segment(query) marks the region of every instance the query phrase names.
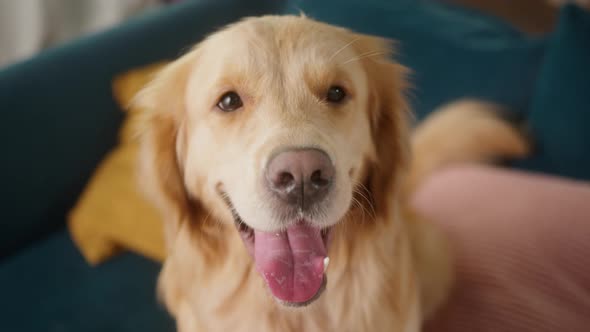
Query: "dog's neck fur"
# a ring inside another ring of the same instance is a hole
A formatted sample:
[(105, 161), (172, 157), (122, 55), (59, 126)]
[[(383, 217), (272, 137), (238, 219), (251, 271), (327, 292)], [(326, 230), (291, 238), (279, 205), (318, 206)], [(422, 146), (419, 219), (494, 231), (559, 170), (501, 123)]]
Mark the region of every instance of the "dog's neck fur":
[[(407, 236), (401, 221), (391, 218), (385, 220), (373, 219), (360, 209), (354, 209), (334, 231), (332, 243), (329, 252), (331, 262), (327, 272), (327, 288), (318, 300), (304, 308), (288, 308), (279, 304), (273, 299), (255, 268), (236, 230), (231, 227), (217, 225), (215, 234), (221, 237), (208, 252), (202, 242), (205, 236), (210, 241), (210, 234), (200, 234), (186, 230), (179, 232), (160, 276), (160, 294), (171, 314), (177, 318), (179, 331), (370, 331), (380, 330), (397, 331), (419, 331), (420, 320), (418, 288)], [(190, 227), (189, 223), (185, 223), (180, 227)], [(182, 255), (190, 250), (191, 255)]]

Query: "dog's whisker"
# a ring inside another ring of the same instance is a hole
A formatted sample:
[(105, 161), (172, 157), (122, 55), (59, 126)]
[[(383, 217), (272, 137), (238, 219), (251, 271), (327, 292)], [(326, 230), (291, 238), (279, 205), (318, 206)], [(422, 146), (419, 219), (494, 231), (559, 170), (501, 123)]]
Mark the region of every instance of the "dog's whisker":
[(371, 193), (370, 192), (363, 183), (359, 182), (358, 182), (354, 190), (357, 193), (364, 196), (362, 197), (366, 199), (367, 199), (367, 201)]
[(356, 188), (355, 191), (356, 192), (361, 195), (362, 195), (363, 198), (366, 199), (369, 204), (371, 204), (371, 200), (369, 198), (371, 194), (371, 193), (363, 184), (359, 184), (359, 187)]
[(355, 38), (340, 48), (332, 54), (328, 60), (328, 62), (331, 62), (336, 56), (361, 38), (357, 37)]
[(362, 182), (358, 181), (356, 182), (355, 183), (355, 190), (357, 191), (361, 190), (368, 195), (370, 195), (370, 191), (369, 190)]
[(208, 226), (213, 227), (215, 231), (219, 232), (223, 231), (224, 227), (223, 228), (224, 224), (219, 218), (211, 218), (212, 215), (209, 211), (203, 220), (203, 226)]
[(215, 229), (218, 231), (222, 231), (223, 229), (223, 222), (218, 218), (213, 218), (213, 226), (217, 228)]
[[(361, 216), (361, 221), (364, 222), (367, 215), (371, 218), (371, 220), (375, 219), (375, 214), (373, 211), (369, 211), (366, 207), (361, 201), (357, 200), (358, 203), (360, 207), (362, 215)], [(372, 209), (372, 206), (371, 207)]]
[[(360, 222), (361, 224), (364, 223), (365, 212), (365, 208), (362, 205), (357, 199), (353, 197), (352, 202), (353, 202), (353, 206), (357, 208), (361, 213), (361, 218)], [(353, 214), (353, 210), (349, 213)], [(356, 223), (356, 219), (355, 217), (355, 221)]]
[(358, 61), (367, 58), (375, 56), (384, 55), (388, 54), (387, 53), (378, 51), (371, 51), (373, 52), (368, 52), (361, 54), (356, 57), (350, 59), (342, 63), (339, 64), (341, 65), (345, 65), (351, 62)]
[(210, 216), (211, 216), (211, 212), (208, 212), (203, 221), (203, 224), (207, 224), (208, 221)]
[[(364, 200), (370, 209), (370, 211), (367, 211), (373, 219), (374, 218), (376, 217), (376, 212), (374, 206), (368, 196), (369, 192), (367, 188), (361, 183), (357, 183), (356, 187), (355, 185), (354, 193)], [(365, 192), (364, 194), (361, 190), (362, 190), (366, 191)]]
[[(224, 228), (224, 224), (222, 220), (216, 217), (215, 218), (211, 218), (212, 224), (216, 229), (218, 231), (223, 231)], [(208, 220), (210, 219), (211, 213), (208, 213), (206, 220)]]

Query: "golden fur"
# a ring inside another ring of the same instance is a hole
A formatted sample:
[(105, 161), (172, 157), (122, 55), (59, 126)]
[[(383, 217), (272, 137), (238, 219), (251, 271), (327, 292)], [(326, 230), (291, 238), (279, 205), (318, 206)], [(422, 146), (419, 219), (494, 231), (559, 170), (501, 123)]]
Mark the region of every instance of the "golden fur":
[[(410, 211), (400, 189), (410, 191), (412, 186), (402, 184), (410, 158), (406, 118), (408, 110), (404, 97), (406, 69), (390, 61), (390, 43), (379, 38), (357, 34), (302, 17), (266, 16), (242, 21), (214, 34), (185, 55), (165, 68), (150, 85), (138, 95), (136, 103), (147, 110), (140, 165), (142, 187), (163, 215), (168, 255), (159, 279), (159, 293), (169, 312), (177, 319), (178, 331), (419, 331), (422, 321), (443, 303), (451, 283), (451, 266), (444, 240), (433, 228)], [(274, 226), (258, 187), (259, 171), (273, 150), (284, 146), (321, 146), (342, 169), (334, 195), (335, 206), (330, 207), (321, 225), (334, 226), (326, 291), (314, 302), (303, 308), (288, 308), (277, 303), (269, 294), (234, 226), (231, 212), (219, 193), (220, 188), (229, 193), (237, 209), (251, 227), (269, 229)], [(238, 91), (244, 100), (243, 109), (226, 115), (214, 108), (220, 94), (232, 89)], [(352, 97), (336, 109), (322, 101), (324, 91), (335, 82), (346, 87)]]

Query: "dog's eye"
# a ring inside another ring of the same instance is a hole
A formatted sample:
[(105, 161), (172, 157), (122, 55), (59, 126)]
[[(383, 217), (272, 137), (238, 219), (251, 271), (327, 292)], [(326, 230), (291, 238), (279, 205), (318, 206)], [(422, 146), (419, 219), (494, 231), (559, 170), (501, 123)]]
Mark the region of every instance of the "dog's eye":
[(346, 96), (346, 92), (343, 87), (337, 86), (331, 86), (328, 91), (326, 95), (326, 101), (327, 101), (331, 103), (338, 103), (342, 102), (345, 98)]
[(242, 107), (243, 103), (240, 97), (236, 92), (232, 91), (231, 91), (222, 95), (217, 104), (217, 107), (221, 110), (225, 112), (231, 112), (236, 110)]

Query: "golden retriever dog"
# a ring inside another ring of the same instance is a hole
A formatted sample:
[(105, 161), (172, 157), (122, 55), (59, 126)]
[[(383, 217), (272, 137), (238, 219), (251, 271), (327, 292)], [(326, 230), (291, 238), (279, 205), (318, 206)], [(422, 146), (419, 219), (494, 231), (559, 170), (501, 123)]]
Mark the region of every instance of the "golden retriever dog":
[(419, 180), (403, 182), (411, 171), (410, 139), (407, 120), (409, 109), (404, 97), (406, 69), (391, 60), (391, 43), (383, 39), (355, 33), (303, 17), (287, 16), (269, 16), (245, 19), (212, 35), (179, 59), (166, 66), (134, 101), (148, 113), (141, 141), (140, 180), (145, 191), (163, 216), (168, 254), (159, 279), (159, 294), (167, 309), (176, 318), (178, 331), (419, 331), (423, 321), (443, 303), (452, 284), (451, 264), (445, 240), (427, 223), (419, 219), (408, 207), (408, 195)]

